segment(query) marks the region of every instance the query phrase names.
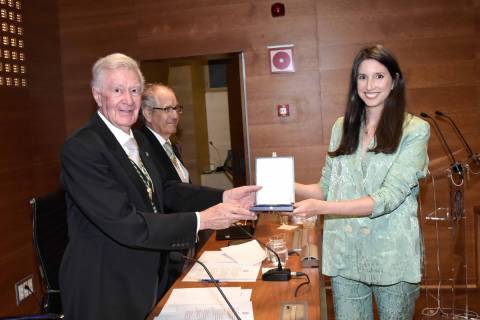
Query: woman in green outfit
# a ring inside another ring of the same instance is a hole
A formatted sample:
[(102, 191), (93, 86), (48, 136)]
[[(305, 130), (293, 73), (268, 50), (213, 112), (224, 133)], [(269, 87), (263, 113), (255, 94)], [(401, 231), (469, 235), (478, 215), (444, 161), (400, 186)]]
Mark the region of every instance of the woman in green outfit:
[(377, 45), (362, 49), (357, 55), (352, 66), (348, 100), (345, 115), (337, 120), (333, 126), (328, 153), (319, 183), (310, 185), (296, 184), (296, 195), (305, 200), (295, 203), (294, 214), (305, 217), (325, 214), (323, 249), (323, 273), (331, 277), (336, 320), (373, 319), (372, 295), (375, 299), (380, 319), (412, 319), (421, 279), (422, 261), (422, 245), (417, 210), (418, 180), (426, 175), (428, 164), (427, 145), (430, 132), (428, 122), (405, 112), (405, 85), (403, 75), (395, 58), (386, 48)]

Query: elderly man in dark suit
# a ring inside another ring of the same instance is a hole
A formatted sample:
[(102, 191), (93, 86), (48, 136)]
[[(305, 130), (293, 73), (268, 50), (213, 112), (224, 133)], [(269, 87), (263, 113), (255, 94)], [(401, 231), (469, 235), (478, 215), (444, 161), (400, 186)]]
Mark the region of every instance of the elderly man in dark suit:
[[(144, 125), (137, 129), (143, 133), (151, 145), (153, 152), (152, 157), (164, 179), (186, 183), (190, 183), (189, 173), (183, 162), (182, 157), (176, 145), (170, 139), (177, 131), (177, 127), (179, 123), (183, 108), (178, 102), (176, 95), (172, 89), (160, 83), (153, 83), (145, 86), (142, 96), (141, 112)], [(168, 289), (182, 273), (185, 263), (176, 261), (169, 260), (167, 268), (168, 276), (167, 285), (165, 289)], [(193, 255), (196, 250), (198, 252), (211, 235), (212, 230), (201, 230), (198, 234), (198, 240), (194, 249), (185, 250), (183, 253), (187, 255)], [(171, 211), (167, 207), (166, 211)]]
[(181, 155), (176, 145), (170, 139), (177, 131), (177, 127), (179, 123), (181, 115), (183, 112), (183, 107), (179, 105), (175, 94), (171, 88), (159, 83), (147, 84), (142, 95), (142, 101), (141, 108), (144, 124), (139, 130), (144, 134), (151, 145), (154, 152), (154, 156), (159, 162), (159, 168), (164, 171), (166, 180), (174, 180), (186, 183), (190, 182), (188, 171), (185, 166)]
[[(252, 203), (256, 187), (243, 187), (224, 191), (170, 181), (163, 181), (151, 158), (152, 150), (142, 136), (133, 135), (131, 127), (137, 120), (144, 81), (136, 61), (122, 54), (112, 54), (98, 60), (92, 68), (92, 92), (99, 110), (85, 125), (66, 140), (61, 159), (61, 178), (65, 189), (68, 214), (69, 242), (63, 258), (60, 273), (60, 284), (63, 307), (66, 319), (123, 319), (127, 320), (144, 319), (158, 300), (166, 276), (163, 270), (169, 251), (193, 247), (199, 230), (224, 228), (239, 220), (255, 218), (254, 214), (245, 209)], [(172, 208), (176, 213), (166, 214), (162, 211), (164, 207)]]

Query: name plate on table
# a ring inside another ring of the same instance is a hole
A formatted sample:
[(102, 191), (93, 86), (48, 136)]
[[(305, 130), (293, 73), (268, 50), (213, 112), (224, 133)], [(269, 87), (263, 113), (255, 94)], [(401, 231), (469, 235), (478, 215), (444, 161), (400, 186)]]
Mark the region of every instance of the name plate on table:
[(256, 204), (249, 210), (259, 212), (289, 212), (293, 211), (293, 206), (295, 193), (294, 186), (294, 158), (290, 156), (288, 157), (260, 157), (256, 158), (256, 185), (263, 187), (256, 193)]

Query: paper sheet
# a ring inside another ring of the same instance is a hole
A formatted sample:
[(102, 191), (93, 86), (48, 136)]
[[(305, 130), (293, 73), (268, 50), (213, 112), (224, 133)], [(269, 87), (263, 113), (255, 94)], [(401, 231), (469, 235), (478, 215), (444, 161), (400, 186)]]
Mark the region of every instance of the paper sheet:
[(204, 251), (199, 260), (204, 263), (232, 263), (236, 261), (234, 260), (225, 253), (221, 251)]
[[(188, 288), (174, 289), (167, 302), (159, 315), (154, 320), (233, 320), (235, 319), (233, 314), (220, 294), (216, 287), (211, 288)], [(239, 287), (223, 287), (222, 290), (227, 297), (242, 320), (254, 320), (251, 298), (252, 289), (242, 289)]]
[[(236, 318), (226, 304), (221, 305), (217, 304), (212, 305), (166, 305), (162, 310), (159, 316), (156, 317), (155, 320), (235, 320)], [(242, 320), (254, 320), (252, 301), (242, 302), (232, 303), (234, 309)]]
[[(257, 278), (260, 268), (260, 264), (249, 266), (240, 265), (236, 263), (207, 263), (205, 264), (215, 279), (221, 282), (255, 282)], [(189, 271), (182, 281), (189, 282), (196, 282), (201, 281), (205, 279), (209, 279), (208, 275), (203, 268), (203, 267), (196, 263)]]
[[(178, 288), (173, 290), (168, 300), (168, 304), (221, 304), (225, 301), (217, 289), (218, 288), (212, 287), (206, 288)], [(222, 287), (223, 292), (227, 296), (230, 301), (250, 301), (251, 295), (251, 289), (243, 289), (240, 287)]]
[[(227, 281), (232, 282), (255, 282), (257, 278), (260, 269), (261, 263), (258, 263), (254, 265), (242, 265), (234, 261), (223, 253), (222, 251), (205, 251), (199, 259), (199, 260), (205, 264), (215, 279), (223, 282)], [(189, 282), (196, 282), (209, 279), (208, 275), (202, 266), (198, 264), (194, 264), (182, 281)]]
[(300, 226), (296, 225), (281, 225), (276, 229), (281, 230), (288, 230), (288, 231), (296, 229)]
[(239, 264), (244, 265), (256, 265), (260, 263), (267, 257), (265, 251), (260, 245), (257, 240), (252, 240), (238, 245), (234, 245), (222, 248), (221, 249), (225, 254)]

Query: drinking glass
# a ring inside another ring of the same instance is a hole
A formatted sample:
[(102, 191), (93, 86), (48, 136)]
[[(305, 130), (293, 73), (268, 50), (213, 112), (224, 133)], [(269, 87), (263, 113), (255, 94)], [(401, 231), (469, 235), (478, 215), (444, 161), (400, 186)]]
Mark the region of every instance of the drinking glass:
[[(288, 249), (286, 243), (286, 239), (285, 234), (277, 234), (269, 237), (267, 244), (269, 248), (276, 252), (280, 259), (280, 263), (281, 263), (283, 267), (288, 259)], [(267, 256), (272, 266), (277, 266), (278, 262), (277, 258), (270, 250), (266, 249)]]

